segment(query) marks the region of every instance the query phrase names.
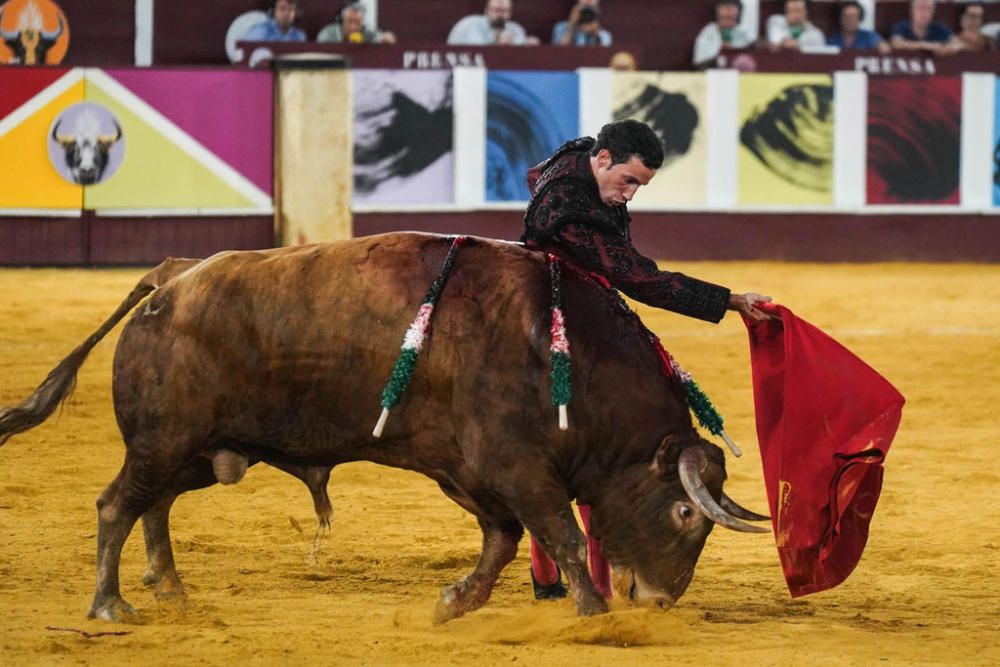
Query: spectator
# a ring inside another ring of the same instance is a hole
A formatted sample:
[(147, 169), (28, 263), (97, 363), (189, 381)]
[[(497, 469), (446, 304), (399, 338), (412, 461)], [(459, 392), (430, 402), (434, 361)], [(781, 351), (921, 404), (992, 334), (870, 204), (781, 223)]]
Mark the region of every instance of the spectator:
[(539, 43), (538, 38), (527, 35), (525, 29), (518, 23), (512, 20), (512, 0), (488, 0), (483, 15), (469, 15), (458, 21), (452, 29), (447, 40), (447, 44), (476, 45), (534, 45)]
[(752, 42), (751, 38), (739, 25), (742, 14), (742, 3), (738, 0), (717, 0), (715, 4), (715, 20), (702, 28), (695, 41), (693, 52), (693, 63), (696, 68), (702, 69), (712, 66), (724, 46), (730, 48), (741, 49), (750, 46)]
[(876, 32), (859, 27), (865, 16), (865, 9), (860, 3), (854, 0), (850, 0), (839, 5), (838, 11), (839, 32), (828, 37), (826, 42), (828, 46), (834, 46), (844, 50), (878, 50), (882, 55), (890, 52), (890, 47)]
[(997, 49), (997, 44), (995, 39), (982, 33), (982, 29), (985, 16), (985, 9), (983, 4), (979, 2), (971, 2), (964, 5), (961, 12), (960, 21), (961, 30), (956, 37), (962, 49), (975, 52), (988, 51), (993, 51)]
[(612, 42), (612, 37), (610, 33), (601, 27), (600, 19), (599, 0), (581, 0), (571, 8), (568, 20), (559, 22), (553, 27), (551, 44), (562, 45), (586, 46), (591, 45), (610, 46)]
[(825, 38), (822, 32), (808, 20), (808, 0), (784, 0), (782, 14), (775, 14), (768, 18), (766, 25), (766, 33), (769, 51), (779, 51), (783, 49), (806, 50), (813, 48), (820, 48), (825, 46)]
[(323, 28), (317, 36), (317, 42), (340, 43), (344, 42), (355, 43), (373, 43), (394, 44), (396, 39), (393, 33), (388, 31), (371, 30), (364, 25), (366, 6), (360, 2), (349, 2), (343, 5), (334, 21)]
[(891, 29), (891, 45), (893, 49), (902, 50), (928, 50), (937, 55), (943, 55), (954, 52), (959, 49), (958, 41), (950, 30), (941, 23), (933, 20), (935, 5), (934, 0), (910, 0), (910, 19), (897, 22)]
[(273, 6), (268, 12), (269, 16), (267, 20), (253, 26), (242, 36), (244, 41), (292, 42), (306, 42), (306, 36), (304, 32), (293, 25), (300, 11), (299, 0), (276, 0)]

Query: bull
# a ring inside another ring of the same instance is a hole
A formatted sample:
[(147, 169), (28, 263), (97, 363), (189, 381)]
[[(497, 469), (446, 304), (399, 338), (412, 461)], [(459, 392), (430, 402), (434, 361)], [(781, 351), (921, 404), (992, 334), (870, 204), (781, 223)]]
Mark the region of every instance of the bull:
[[(58, 29), (54, 32), (49, 32), (42, 30), (38, 27), (23, 27), (16, 31), (8, 31), (0, 29), (0, 38), (14, 53), (11, 63), (31, 65), (40, 65), (45, 64), (48, 53), (64, 32), (64, 23), (62, 17), (58, 17)], [(0, 9), (0, 25), (3, 20), (3, 11)]]
[(370, 431), (403, 333), (448, 249), (448, 238), (409, 233), (381, 235), (332, 244), (218, 254), (204, 261), (169, 260), (143, 277), (114, 313), (53, 370), (29, 398), (0, 412), (0, 443), (43, 422), (70, 393), (77, 373), (93, 346), (141, 302), (121, 334), (113, 364), (114, 409), (126, 449), (122, 469), (98, 499), (97, 586), (89, 616), (115, 621), (130, 620), (136, 612), (120, 595), (118, 574), (122, 547), (136, 521), (142, 517), (149, 564), (147, 583), (157, 583), (157, 595), (184, 595), (169, 543), (169, 510), (179, 494), (217, 482), (237, 482), (248, 465), (261, 460), (303, 478), (318, 499), (332, 466), (360, 460), (417, 471), (433, 479), (447, 496), (476, 517), (483, 534), (482, 555), (471, 574), (444, 589), (435, 609), (435, 622), (447, 621), (485, 605), (501, 570), (514, 558), (524, 527), (534, 535), (567, 576), (579, 615), (592, 615), (608, 610), (588, 575), (585, 540), (572, 512), (571, 500), (592, 505), (591, 528), (612, 564), (629, 579), (633, 598), (669, 607), (686, 591), (708, 535), (716, 523), (735, 530), (766, 532), (739, 519), (767, 519), (744, 510), (722, 493), (726, 472), (723, 452), (695, 432), (679, 380), (664, 375), (645, 331), (602, 287), (569, 273), (563, 280), (563, 298), (576, 381), (570, 430), (560, 431), (551, 402), (549, 364), (550, 281), (544, 257), (515, 244), (472, 238), (463, 246), (439, 301), (432, 330), (403, 401), (393, 412), (380, 440)]
[(102, 135), (84, 130), (70, 135), (59, 133), (60, 119), (53, 128), (52, 137), (63, 149), (65, 162), (75, 183), (83, 185), (89, 185), (97, 183), (101, 180), (109, 162), (111, 148), (122, 138), (122, 130), (117, 121), (114, 122), (116, 133), (112, 135)]

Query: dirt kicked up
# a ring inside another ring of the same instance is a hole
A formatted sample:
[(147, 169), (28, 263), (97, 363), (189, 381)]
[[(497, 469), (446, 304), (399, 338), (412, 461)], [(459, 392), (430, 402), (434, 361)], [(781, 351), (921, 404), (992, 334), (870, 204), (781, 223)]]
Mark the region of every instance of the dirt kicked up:
[[(633, 608), (616, 600), (609, 615), (579, 619), (570, 601), (535, 603), (529, 587), (526, 540), (484, 609), (437, 628), (430, 620), (440, 589), (471, 571), (480, 547), (480, 532), (472, 517), (448, 500), (428, 478), (369, 464), (343, 465), (332, 474), (333, 530), (314, 557), (312, 504), (302, 483), (274, 469), (256, 465), (236, 487), (216, 487), (182, 496), (172, 514), (173, 543), (189, 600), (159, 603), (141, 582), (146, 560), (138, 524), (122, 554), (122, 593), (144, 618), (144, 625), (118, 625), (84, 619), (93, 594), (97, 496), (120, 469), (124, 451), (111, 408), (110, 364), (119, 328), (97, 347), (80, 374), (78, 388), (58, 418), (11, 440), (0, 453), (0, 663), (217, 664), (245, 663), (458, 664), (871, 664), (1000, 664), (1000, 427), (996, 416), (1000, 399), (1000, 266), (717, 264), (672, 264), (672, 268), (738, 289), (763, 291), (831, 334), (887, 376), (908, 398), (899, 434), (886, 462), (885, 484), (866, 553), (855, 573), (837, 589), (798, 600), (789, 599), (771, 537), (714, 530), (687, 593), (671, 612)], [(118, 305), (140, 276), (140, 271), (0, 270), (0, 405), (21, 400)], [(767, 510), (755, 439), (746, 332), (735, 315), (715, 326), (644, 308), (641, 315), (711, 396), (747, 455), (728, 461), (727, 493), (751, 509)]]

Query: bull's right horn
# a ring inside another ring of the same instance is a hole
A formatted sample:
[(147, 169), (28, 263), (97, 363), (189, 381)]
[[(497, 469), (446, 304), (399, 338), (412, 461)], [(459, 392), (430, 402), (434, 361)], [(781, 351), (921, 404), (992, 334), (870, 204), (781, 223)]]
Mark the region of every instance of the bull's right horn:
[(59, 119), (53, 129), (52, 138), (56, 141), (61, 144), (71, 144), (75, 142), (75, 136), (71, 135), (58, 135), (58, 129), (63, 119)]
[(96, 138), (98, 142), (109, 146), (115, 144), (121, 139), (123, 134), (122, 129), (116, 119), (114, 123), (116, 129), (116, 133), (113, 137), (108, 135), (100, 135)]
[(691, 500), (712, 521), (730, 529), (743, 532), (767, 533), (769, 529), (748, 524), (729, 514), (719, 505), (711, 495), (701, 478), (700, 473), (708, 464), (706, 454), (698, 447), (691, 446), (684, 449), (681, 453), (678, 460), (678, 472), (681, 483)]
[(751, 521), (769, 521), (771, 517), (764, 515), (758, 514), (741, 506), (735, 501), (730, 498), (723, 491), (720, 501), (721, 507), (729, 514), (740, 519)]

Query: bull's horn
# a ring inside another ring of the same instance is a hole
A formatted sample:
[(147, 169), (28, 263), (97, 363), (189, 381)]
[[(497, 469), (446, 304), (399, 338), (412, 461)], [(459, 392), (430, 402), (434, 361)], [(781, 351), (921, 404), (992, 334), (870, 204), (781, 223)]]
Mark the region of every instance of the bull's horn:
[(58, 135), (58, 128), (61, 123), (61, 118), (53, 128), (52, 137), (54, 140), (61, 144), (74, 143), (76, 139), (74, 135)]
[(678, 461), (678, 471), (680, 480), (689, 497), (695, 504), (709, 519), (729, 529), (745, 532), (765, 533), (770, 531), (766, 528), (750, 525), (728, 514), (712, 497), (701, 478), (700, 473), (708, 464), (706, 454), (699, 447), (688, 447), (681, 452)]
[(61, 15), (58, 20), (58, 27), (57, 31), (53, 33), (49, 32), (49, 33), (42, 31), (40, 33), (42, 38), (48, 41), (54, 42), (60, 37), (64, 30), (64, 24)]
[(721, 507), (729, 514), (740, 519), (751, 521), (769, 521), (771, 517), (764, 515), (758, 514), (743, 507), (729, 497), (723, 491), (720, 501)]
[(116, 135), (112, 137), (108, 135), (99, 135), (97, 138), (97, 142), (110, 145), (115, 143), (121, 139), (123, 133), (121, 128), (117, 121), (114, 122), (116, 129)]

